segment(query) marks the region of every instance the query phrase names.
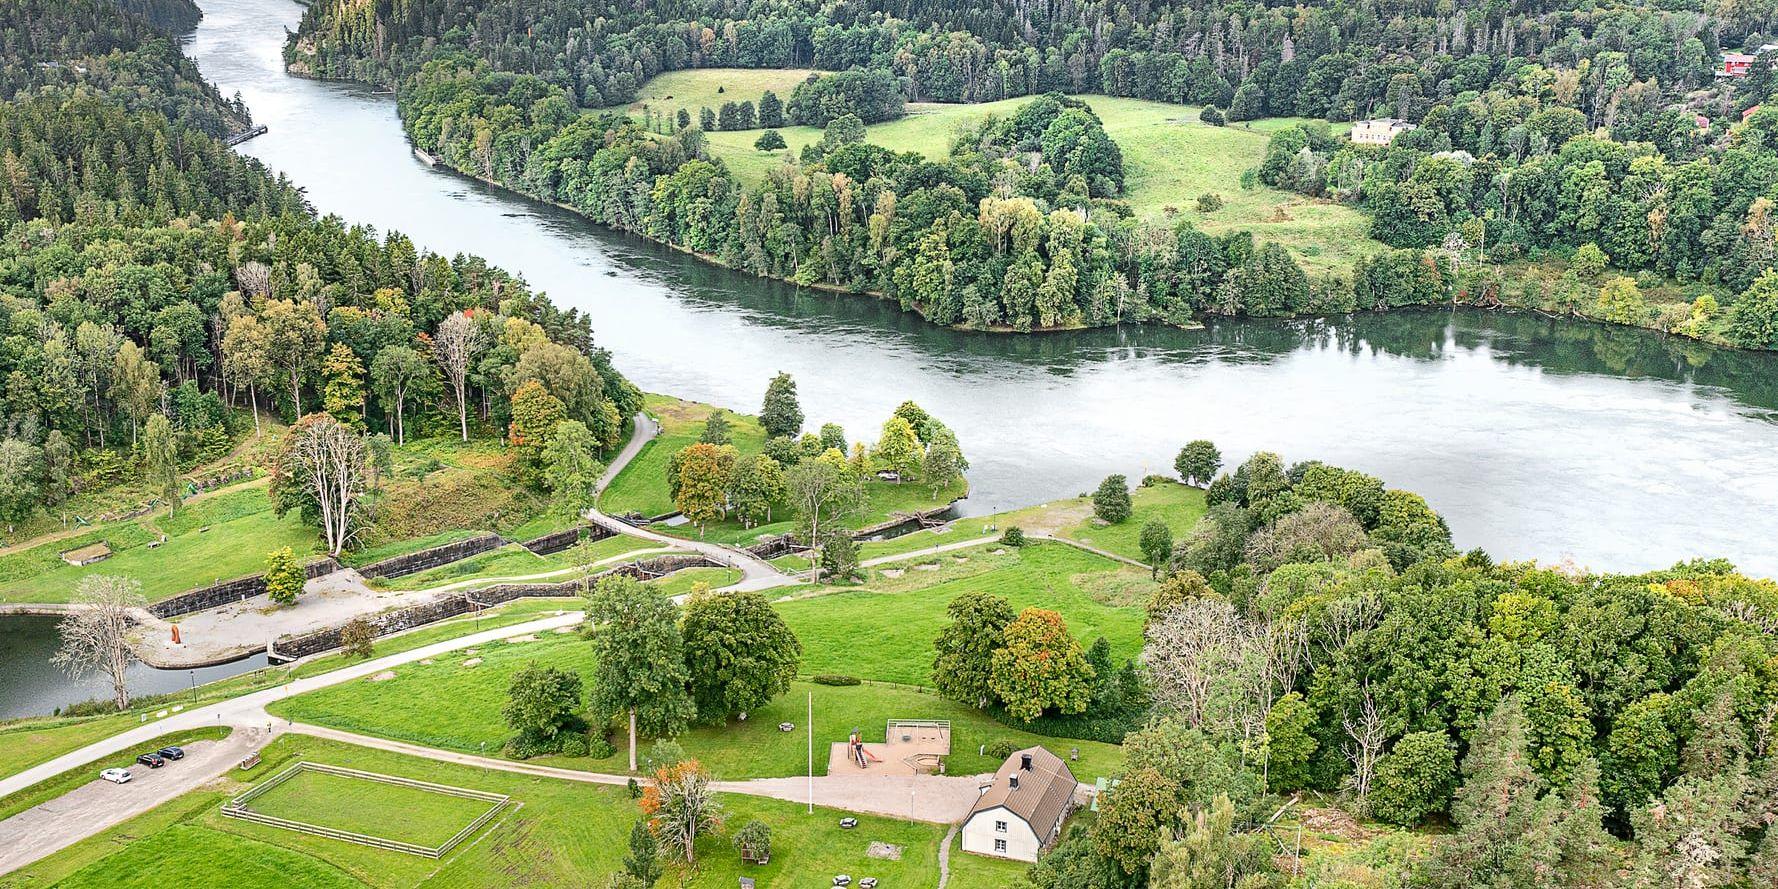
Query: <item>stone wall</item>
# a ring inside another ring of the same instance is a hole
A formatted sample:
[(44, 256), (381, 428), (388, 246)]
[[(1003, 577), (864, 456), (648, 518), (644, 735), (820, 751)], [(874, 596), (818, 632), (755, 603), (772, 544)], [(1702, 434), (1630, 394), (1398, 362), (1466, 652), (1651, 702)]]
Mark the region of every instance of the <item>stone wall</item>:
[(798, 541), (793, 535), (785, 534), (767, 539), (745, 548), (744, 551), (758, 558), (768, 560), (784, 555), (805, 552), (811, 548)]
[[(265, 593), (266, 588), (263, 574), (254, 574), (195, 589), (149, 606), (147, 610), (155, 617), (163, 619), (233, 603)], [(305, 576), (310, 579), (339, 570), (340, 564), (329, 557), (305, 565)]]
[(358, 574), (367, 579), (400, 577), (454, 562), (495, 549), (504, 544), (504, 540), (497, 534), (486, 533), (471, 538), (388, 559), (357, 568)]
[(587, 525), (543, 535), (519, 544), (536, 555), (549, 555), (566, 549), (582, 541), (597, 541), (613, 536), (613, 532), (601, 526)]
[[(427, 602), (366, 618), (380, 637), (523, 597), (561, 597), (578, 595), (583, 586), (579, 579), (557, 583), (499, 584), (472, 591), (441, 596)], [(594, 578), (617, 575), (648, 579), (692, 567), (715, 567), (717, 563), (700, 554), (673, 554), (616, 566), (595, 574)], [(334, 627), (298, 636), (279, 638), (268, 655), (273, 663), (283, 663), (340, 647), (341, 627)]]

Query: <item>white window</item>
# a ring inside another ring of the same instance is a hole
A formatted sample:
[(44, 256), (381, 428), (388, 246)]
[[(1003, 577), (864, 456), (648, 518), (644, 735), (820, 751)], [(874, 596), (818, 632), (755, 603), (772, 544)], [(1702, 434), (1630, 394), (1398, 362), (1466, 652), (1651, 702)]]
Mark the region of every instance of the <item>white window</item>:
[(1008, 823), (1005, 821), (995, 821), (995, 831), (1001, 833), (1007, 832), (1008, 828)]
[(1007, 850), (1007, 841), (1003, 839), (994, 839), (994, 851), (998, 853), (1005, 853)]

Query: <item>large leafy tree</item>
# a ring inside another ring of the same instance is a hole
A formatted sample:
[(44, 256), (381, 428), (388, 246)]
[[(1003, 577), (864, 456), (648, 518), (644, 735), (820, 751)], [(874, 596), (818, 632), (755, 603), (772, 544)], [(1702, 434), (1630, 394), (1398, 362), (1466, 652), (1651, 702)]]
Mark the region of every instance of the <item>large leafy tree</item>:
[(932, 677), (934, 686), (944, 697), (982, 709), (994, 700), (993, 679), (993, 655), (1004, 643), (1006, 627), (1018, 616), (1004, 597), (984, 592), (969, 592), (954, 599), (946, 606), (950, 620), (936, 638)]
[(1003, 644), (992, 655), (990, 687), (1004, 705), (1008, 714), (1029, 722), (1051, 709), (1064, 714), (1077, 714), (1085, 711), (1091, 699), (1094, 671), (1078, 641), (1070, 634), (1060, 613), (1038, 608), (1027, 608), (1003, 630)]
[(804, 415), (799, 402), (795, 380), (787, 373), (779, 373), (769, 382), (759, 417), (759, 421), (769, 437), (784, 436), (794, 436), (801, 431), (804, 420)]
[(802, 651), (801, 643), (764, 596), (752, 591), (694, 593), (684, 608), (682, 630), (691, 697), (700, 720), (714, 723), (761, 708), (786, 690), (796, 674)]
[(728, 504), (728, 484), (732, 470), (737, 460), (737, 452), (733, 446), (696, 443), (681, 450), (675, 457), (670, 468), (673, 474), (672, 485), (675, 506), (686, 519), (703, 527), (722, 518)]
[(676, 606), (655, 588), (628, 577), (615, 575), (601, 580), (587, 601), (586, 616), (596, 664), (591, 700), (592, 710), (604, 718), (627, 717), (629, 769), (635, 771), (638, 733), (642, 731), (654, 736), (672, 735), (684, 729), (697, 713), (687, 688), (689, 678)]

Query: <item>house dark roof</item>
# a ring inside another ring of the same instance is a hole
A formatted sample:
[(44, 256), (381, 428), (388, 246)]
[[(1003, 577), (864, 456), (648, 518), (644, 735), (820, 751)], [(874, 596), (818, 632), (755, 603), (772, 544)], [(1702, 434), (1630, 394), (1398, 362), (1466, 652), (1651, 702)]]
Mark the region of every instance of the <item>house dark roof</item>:
[[(1058, 756), (1039, 746), (1014, 752), (995, 774), (992, 785), (978, 799), (971, 810), (970, 815), (1003, 806), (1029, 824), (1042, 840), (1048, 840), (1047, 832), (1059, 821), (1072, 799), (1077, 787), (1077, 781), (1068, 767)], [(1024, 756), (1031, 756), (1031, 769), (1023, 770), (1022, 765)], [(1012, 781), (1014, 775), (1018, 776), (1018, 787), (1014, 789)]]

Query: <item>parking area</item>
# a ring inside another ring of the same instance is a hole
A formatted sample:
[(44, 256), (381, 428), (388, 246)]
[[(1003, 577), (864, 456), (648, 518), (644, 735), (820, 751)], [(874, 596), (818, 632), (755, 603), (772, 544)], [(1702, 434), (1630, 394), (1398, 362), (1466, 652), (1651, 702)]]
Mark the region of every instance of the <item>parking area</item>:
[(131, 766), (132, 781), (119, 785), (100, 779), (95, 767), (91, 781), (64, 795), (0, 822), (0, 875), (53, 851), (201, 786), (227, 772), (262, 741), (250, 730), (238, 729), (223, 741), (199, 741), (184, 746), (186, 757), (155, 770), (139, 765)]

